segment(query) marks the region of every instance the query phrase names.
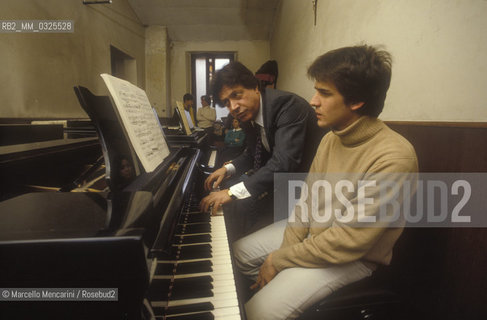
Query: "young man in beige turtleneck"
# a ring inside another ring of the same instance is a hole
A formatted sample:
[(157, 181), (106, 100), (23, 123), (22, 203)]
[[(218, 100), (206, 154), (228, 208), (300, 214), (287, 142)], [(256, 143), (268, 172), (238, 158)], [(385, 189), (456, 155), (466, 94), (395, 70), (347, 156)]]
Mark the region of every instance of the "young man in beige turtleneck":
[[(332, 174), (346, 174), (337, 179), (347, 180), (355, 189), (347, 193), (348, 200), (339, 199), (334, 192), (328, 204), (322, 196), (317, 203), (318, 213), (330, 209), (332, 213), (342, 210), (363, 214), (371, 222), (361, 225), (357, 217), (347, 221), (332, 215), (326, 222), (317, 221), (312, 214), (311, 199), (306, 202), (307, 210), (303, 210), (302, 203), (298, 202), (293, 212), (292, 222), (284, 220), (260, 230), (234, 243), (234, 252), (237, 266), (242, 273), (255, 281), (253, 288), (259, 290), (245, 305), (248, 319), (294, 319), (307, 308), (341, 287), (369, 276), (378, 265), (388, 265), (391, 260), (393, 246), (403, 230), (401, 226), (379, 218), (381, 205), (389, 211), (395, 206), (384, 206), (391, 198), (399, 205), (408, 200), (399, 196), (409, 173), (417, 172), (417, 161), (414, 149), (407, 140), (389, 128), (377, 117), (381, 113), (391, 77), (391, 58), (389, 53), (367, 46), (357, 46), (333, 50), (317, 58), (308, 70), (308, 75), (315, 80), (314, 87), (316, 92), (310, 102), (315, 108), (319, 126), (331, 128), (330, 132), (323, 138), (311, 166), (307, 181), (310, 192), (313, 173)], [(389, 189), (388, 193), (378, 187), (364, 188), (366, 197), (372, 205), (360, 204), (359, 180), (363, 178), (380, 180), (381, 175), (385, 175), (394, 182), (398, 189)], [(347, 203), (353, 208), (345, 208)]]

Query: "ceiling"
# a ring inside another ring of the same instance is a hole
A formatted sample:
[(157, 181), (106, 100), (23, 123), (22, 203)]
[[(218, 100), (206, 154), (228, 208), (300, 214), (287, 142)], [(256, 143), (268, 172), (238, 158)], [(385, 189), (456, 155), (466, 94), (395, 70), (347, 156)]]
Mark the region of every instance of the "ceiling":
[(169, 38), (173, 41), (214, 41), (237, 40), (270, 40), (274, 23), (278, 9), (281, 0), (128, 0), (139, 19), (145, 25), (159, 25), (167, 27)]

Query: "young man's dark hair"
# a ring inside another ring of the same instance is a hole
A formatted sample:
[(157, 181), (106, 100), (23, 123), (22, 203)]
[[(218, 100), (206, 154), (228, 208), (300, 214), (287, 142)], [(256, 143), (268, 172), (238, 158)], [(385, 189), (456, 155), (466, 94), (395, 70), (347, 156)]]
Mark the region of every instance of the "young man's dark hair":
[(221, 107), (225, 106), (221, 103), (219, 95), (225, 85), (230, 88), (240, 85), (247, 89), (253, 89), (258, 87), (259, 83), (252, 72), (240, 62), (231, 62), (225, 66), (216, 73), (211, 85), (211, 89), (214, 101)]
[(390, 54), (385, 51), (378, 50), (371, 46), (364, 45), (360, 46), (346, 47), (330, 51), (317, 58), (309, 68), (308, 73), (309, 77), (320, 82), (329, 82), (333, 84), (344, 98), (344, 102), (348, 105), (360, 102), (364, 102), (363, 106), (356, 111), (360, 114), (376, 117), (382, 112), (387, 91), (389, 87), (391, 79), (391, 64), (392, 60)]
[(183, 97), (183, 102), (190, 100), (194, 100), (193, 96), (189, 93), (186, 93)]

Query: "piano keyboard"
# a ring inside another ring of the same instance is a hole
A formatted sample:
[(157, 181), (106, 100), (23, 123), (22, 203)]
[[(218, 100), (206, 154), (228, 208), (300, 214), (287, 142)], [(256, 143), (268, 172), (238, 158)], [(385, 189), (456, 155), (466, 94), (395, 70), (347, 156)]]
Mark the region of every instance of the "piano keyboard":
[(173, 246), (177, 254), (171, 258), (165, 257), (154, 259), (152, 271), (149, 298), (157, 319), (181, 320), (186, 319), (222, 319), (226, 320), (241, 319), (225, 225), (223, 215), (215, 216), (197, 211), (197, 204), (195, 203), (186, 208), (183, 212), (176, 233), (176, 241)]

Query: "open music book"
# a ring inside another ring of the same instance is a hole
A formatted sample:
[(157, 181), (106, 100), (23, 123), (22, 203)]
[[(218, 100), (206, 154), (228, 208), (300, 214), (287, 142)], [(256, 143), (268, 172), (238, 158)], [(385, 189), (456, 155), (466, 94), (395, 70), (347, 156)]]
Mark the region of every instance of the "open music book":
[(127, 81), (105, 74), (101, 75), (109, 91), (123, 126), (134, 149), (143, 167), (146, 172), (152, 172), (169, 154), (169, 150), (158, 120), (153, 111), (145, 91)]

